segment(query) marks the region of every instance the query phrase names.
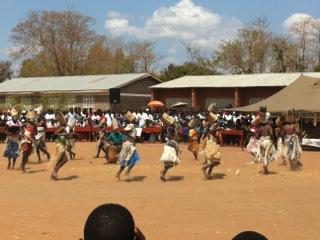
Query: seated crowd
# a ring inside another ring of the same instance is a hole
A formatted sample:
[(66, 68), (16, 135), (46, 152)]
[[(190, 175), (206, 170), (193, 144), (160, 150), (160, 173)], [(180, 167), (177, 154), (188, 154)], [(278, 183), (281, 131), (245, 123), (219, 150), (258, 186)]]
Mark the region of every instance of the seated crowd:
[[(127, 111), (123, 111), (119, 112), (115, 111), (90, 108), (81, 109), (79, 106), (74, 108), (70, 108), (69, 111), (62, 111), (67, 121), (75, 121), (77, 127), (90, 127), (97, 128), (100, 126), (100, 122), (104, 119), (106, 120), (106, 126), (111, 127), (113, 118), (119, 119), (120, 127), (128, 124), (125, 115)], [(222, 111), (218, 113), (218, 122), (221, 129), (235, 129), (247, 131), (254, 116), (255, 115), (243, 115), (239, 113), (229, 111)], [(201, 110), (193, 110), (171, 109), (166, 112), (175, 119), (180, 124), (182, 137), (181, 138), (184, 143), (188, 141), (189, 122), (195, 115), (201, 122), (205, 117), (205, 112)], [(143, 128), (159, 126), (163, 127), (161, 120), (161, 116), (167, 110), (163, 109), (153, 111), (148, 109), (134, 111), (130, 110), (135, 117), (134, 124), (136, 128)], [(59, 110), (49, 109), (46, 111), (42, 111), (42, 114), (46, 120), (46, 125), (48, 129), (58, 127), (55, 114)], [(164, 139), (161, 133), (149, 133), (142, 133), (139, 140), (153, 142), (157, 140), (160, 141)], [(9, 111), (3, 111), (0, 115), (0, 127), (4, 126), (6, 121), (10, 120), (11, 117)], [(226, 136), (224, 142), (227, 144), (239, 145), (240, 137), (232, 136)], [(22, 111), (19, 118), (22, 123), (26, 122), (26, 117), (27, 111)], [(4, 141), (5, 137), (0, 134), (0, 141)], [(49, 132), (47, 135), (47, 140), (52, 140)], [(200, 125), (198, 130), (201, 132), (202, 125)]]

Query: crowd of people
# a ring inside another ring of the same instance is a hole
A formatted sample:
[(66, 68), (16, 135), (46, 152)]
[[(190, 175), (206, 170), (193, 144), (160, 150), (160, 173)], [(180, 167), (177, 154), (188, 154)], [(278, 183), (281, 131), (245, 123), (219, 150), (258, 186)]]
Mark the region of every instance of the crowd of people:
[[(102, 120), (106, 119), (106, 127), (112, 127), (112, 120), (117, 119), (121, 128), (127, 125), (128, 121), (125, 116), (128, 111), (114, 112), (110, 110), (104, 110), (91, 108), (87, 109), (82, 109), (78, 107), (75, 108), (70, 108), (69, 111), (64, 111), (49, 109), (46, 111), (41, 111), (47, 129), (53, 128), (57, 128), (59, 124), (56, 118), (56, 112), (61, 112), (65, 117), (67, 122), (75, 122), (75, 127), (89, 127), (98, 128)], [(161, 117), (166, 110), (160, 109), (153, 111), (149, 109), (139, 109), (141, 110), (132, 111), (132, 115), (136, 117), (132, 123), (138, 130), (138, 138), (142, 141), (146, 140), (153, 143), (155, 140), (164, 141), (164, 136), (159, 133), (142, 133), (141, 137), (139, 129), (148, 127), (163, 126), (161, 119)], [(249, 128), (254, 115), (250, 114), (245, 115), (231, 111), (222, 111), (218, 113), (218, 121), (221, 129), (235, 129), (248, 131)], [(180, 141), (187, 142), (188, 140), (188, 132), (191, 128), (187, 125), (191, 119), (195, 117), (201, 120), (205, 119), (205, 111), (198, 110), (198, 111), (176, 109), (172, 109), (166, 112), (173, 117), (179, 124), (181, 126), (180, 133), (183, 137)], [(0, 127), (5, 127), (6, 122), (12, 118), (10, 111), (3, 111), (0, 115)], [(240, 145), (240, 140), (238, 137), (226, 136), (225, 143), (229, 144)], [(27, 111), (22, 111), (18, 118), (22, 124), (27, 122)], [(53, 139), (52, 133), (48, 132), (46, 136), (47, 140), (52, 141)], [(0, 142), (5, 141), (5, 134), (0, 134)], [(88, 139), (88, 135), (83, 137)], [(98, 137), (97, 133), (95, 136)]]

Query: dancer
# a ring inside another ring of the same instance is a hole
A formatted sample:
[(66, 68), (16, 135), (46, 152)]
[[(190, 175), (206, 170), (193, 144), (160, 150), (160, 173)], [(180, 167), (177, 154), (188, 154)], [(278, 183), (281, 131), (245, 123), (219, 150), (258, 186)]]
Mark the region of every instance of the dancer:
[(179, 156), (181, 155), (181, 151), (179, 147), (177, 133), (174, 127), (169, 127), (166, 139), (166, 144), (164, 145), (164, 149), (161, 158), (161, 160), (163, 164), (163, 169), (160, 173), (160, 179), (165, 182), (166, 181), (166, 177), (165, 176), (168, 170), (173, 167), (177, 165), (180, 161)]
[(36, 124), (37, 128), (37, 133), (35, 137), (35, 143), (36, 151), (38, 158), (38, 162), (41, 163), (41, 158), (40, 151), (46, 154), (47, 155), (47, 159), (49, 162), (50, 158), (50, 155), (47, 150), (46, 143), (46, 132), (47, 128), (46, 124), (46, 120), (42, 114), (40, 113), (42, 112), (38, 112), (37, 120)]
[(194, 117), (188, 124), (189, 128), (189, 137), (188, 142), (189, 142), (188, 146), (188, 150), (192, 152), (194, 156), (195, 160), (198, 160), (199, 144), (200, 133), (198, 132), (196, 127), (198, 122), (197, 121)]
[(127, 167), (127, 170), (125, 174), (127, 176), (127, 180), (130, 181), (130, 175), (129, 175), (132, 169), (135, 165), (140, 159), (140, 157), (134, 144), (136, 136), (136, 130), (133, 124), (128, 124), (124, 130), (125, 131), (126, 139), (122, 144), (122, 147), (119, 156), (120, 169), (117, 173), (116, 177), (120, 180), (120, 176), (122, 171)]
[(204, 131), (203, 138), (209, 133), (213, 133), (212, 137), (216, 138), (218, 143), (221, 144), (223, 141), (222, 137), (221, 130), (222, 129), (218, 120), (219, 120), (219, 115), (214, 112), (215, 107), (216, 109), (216, 104), (210, 104), (208, 107), (207, 111), (205, 113), (206, 117), (204, 121), (203, 122)]
[(25, 172), (25, 168), (31, 154), (33, 150), (33, 148), (35, 141), (36, 126), (34, 121), (35, 116), (35, 112), (33, 110), (29, 110), (27, 114), (27, 122), (24, 124), (23, 129), (24, 132), (22, 138), (21, 144), (22, 154), (22, 158), (21, 165), (20, 167), (24, 174)]
[(289, 162), (291, 170), (295, 170), (303, 166), (301, 162), (300, 163), (300, 158), (302, 150), (300, 139), (301, 134), (300, 131), (299, 124), (294, 120), (294, 116), (292, 116), (293, 112), (290, 114), (288, 113), (284, 114), (277, 118), (276, 123), (277, 127), (276, 131), (276, 135), (278, 139), (277, 142), (277, 146), (278, 156), (283, 159), (282, 165), (287, 165), (287, 161)]
[(211, 134), (207, 134), (205, 138), (201, 140), (200, 147), (200, 152), (204, 152), (205, 160), (201, 169), (206, 180), (207, 179), (211, 179), (212, 177), (212, 171), (214, 167), (219, 165), (221, 162), (221, 158), (220, 147), (221, 146), (216, 143), (216, 138)]
[(107, 132), (105, 128), (106, 128), (106, 124), (107, 122), (105, 118), (100, 122), (99, 137), (97, 144), (97, 152), (94, 158), (99, 158), (100, 153), (102, 150), (105, 154), (105, 157), (107, 160), (108, 156), (109, 144), (107, 142)]
[(71, 123), (70, 120), (67, 124), (66, 131), (66, 151), (69, 153), (70, 159), (74, 159), (76, 155), (76, 152), (74, 151), (75, 145), (75, 143), (78, 137), (77, 133), (75, 131), (76, 120), (74, 119)]
[(53, 170), (51, 175), (51, 179), (54, 180), (58, 180), (58, 179), (57, 175), (59, 170), (63, 167), (64, 164), (68, 162), (67, 153), (66, 155), (67, 142), (66, 138), (67, 134), (66, 127), (67, 123), (62, 113), (61, 112), (57, 112), (56, 114), (56, 118), (59, 124), (59, 128), (54, 132), (54, 136), (57, 136), (55, 147), (56, 147), (55, 159), (53, 161), (52, 159)]
[(274, 160), (276, 156), (276, 152), (274, 144), (274, 137), (273, 130), (271, 124), (266, 115), (267, 111), (267, 107), (260, 107), (259, 112), (256, 118), (252, 121), (252, 125), (257, 128), (258, 128), (258, 136), (260, 137), (259, 141), (261, 158), (262, 156), (263, 160), (263, 174), (267, 174), (269, 173), (268, 169), (268, 165)]
[[(5, 127), (7, 137), (6, 139), (5, 146), (5, 150), (3, 156), (7, 158), (8, 158), (8, 163), (7, 167), (8, 171), (9, 169), (13, 170), (15, 167), (16, 160), (19, 155), (20, 130), (21, 124), (18, 118), (18, 112), (17, 110), (13, 108), (10, 113), (11, 113), (11, 117), (12, 119), (7, 121)], [(12, 161), (12, 166), (11, 163), (11, 159)]]

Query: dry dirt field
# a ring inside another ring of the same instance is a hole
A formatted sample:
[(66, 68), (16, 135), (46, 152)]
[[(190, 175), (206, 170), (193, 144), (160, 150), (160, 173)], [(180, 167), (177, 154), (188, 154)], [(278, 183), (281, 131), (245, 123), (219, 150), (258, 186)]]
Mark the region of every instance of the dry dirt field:
[[(36, 164), (36, 156), (32, 155), (26, 175), (17, 170), (6, 171), (7, 160), (0, 156), (0, 240), (18, 239), (33, 240), (77, 240), (81, 237), (85, 220), (89, 213), (98, 205), (110, 202), (123, 204), (132, 212), (137, 226), (142, 230), (147, 238), (152, 240), (205, 239), (229, 240), (242, 230), (255, 230), (263, 233), (270, 239), (276, 240), (299, 239), (320, 239), (320, 152), (304, 152), (302, 159), (304, 166), (303, 171), (291, 172), (285, 167), (277, 165), (274, 161), (270, 168), (272, 174), (265, 176), (257, 173), (257, 165), (244, 165), (250, 158), (249, 154), (239, 148), (226, 147), (222, 148), (223, 164), (213, 170), (216, 174), (214, 180), (203, 180), (200, 169), (202, 160), (194, 161), (191, 153), (183, 146), (182, 163), (168, 172), (169, 181), (164, 183), (159, 180), (159, 173), (162, 166), (159, 160), (162, 149), (161, 144), (145, 144), (137, 146), (142, 158), (132, 172), (133, 182), (124, 181), (118, 182), (115, 177), (118, 165), (104, 165), (104, 158), (94, 159), (95, 143), (76, 143), (77, 156), (75, 160), (69, 161), (61, 170), (59, 175), (62, 179), (57, 182), (50, 180), (46, 163)], [(240, 173), (237, 177), (234, 172), (242, 165)], [(49, 143), (49, 149), (53, 151), (53, 144)], [(20, 164), (19, 158), (16, 166)]]

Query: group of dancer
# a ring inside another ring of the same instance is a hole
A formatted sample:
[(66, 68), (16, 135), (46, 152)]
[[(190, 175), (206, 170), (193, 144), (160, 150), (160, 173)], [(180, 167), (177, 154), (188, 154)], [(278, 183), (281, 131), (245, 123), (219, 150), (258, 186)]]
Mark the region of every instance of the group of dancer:
[(262, 170), (263, 174), (269, 174), (268, 166), (274, 159), (282, 158), (282, 165), (286, 165), (289, 163), (291, 170), (296, 170), (301, 168), (302, 166), (300, 159), (302, 151), (301, 142), (303, 135), (300, 130), (299, 122), (294, 113), (294, 110), (290, 110), (286, 113), (282, 113), (275, 121), (273, 121), (267, 117), (267, 107), (260, 107), (257, 117), (252, 122), (252, 126), (248, 135), (250, 138), (247, 148), (250, 153), (254, 156), (255, 161), (262, 163)]
[(56, 113), (59, 124), (59, 128), (55, 131), (54, 135), (56, 136), (56, 152), (55, 157), (53, 160), (47, 149), (46, 142), (46, 130), (47, 130), (44, 117), (41, 113), (41, 109), (27, 111), (27, 120), (25, 123), (21, 123), (19, 119), (19, 112), (13, 108), (10, 112), (11, 119), (6, 122), (5, 128), (7, 137), (3, 156), (8, 159), (7, 169), (14, 170), (17, 158), (21, 155), (21, 161), (20, 168), (24, 174), (25, 173), (27, 164), (31, 155), (35, 149), (38, 158), (38, 162), (41, 163), (41, 152), (46, 155), (52, 166), (52, 171), (51, 178), (57, 181), (57, 174), (59, 170), (68, 160), (66, 152), (68, 152), (72, 160), (75, 156), (75, 152), (73, 150), (76, 136), (74, 132), (74, 122), (69, 125), (60, 111)]
[[(301, 143), (302, 135), (299, 124), (299, 117), (296, 116), (293, 109), (281, 114), (278, 118), (269, 118), (267, 112), (267, 107), (260, 107), (256, 117), (252, 120), (250, 129), (247, 135), (248, 143), (247, 148), (248, 152), (254, 156), (253, 162), (261, 163), (262, 173), (267, 175), (269, 172), (268, 167), (271, 162), (276, 159), (282, 158), (281, 166), (289, 164), (291, 170), (301, 169), (302, 165), (300, 159), (302, 151)], [(189, 133), (189, 143), (188, 148), (197, 160), (199, 152), (202, 152), (205, 158), (202, 168), (203, 173), (206, 179), (210, 180), (213, 168), (221, 163), (220, 144), (222, 141), (221, 128), (217, 119), (217, 115), (213, 113), (213, 109), (210, 105), (205, 115), (205, 119), (201, 120), (195, 116), (188, 124), (190, 128)]]
[[(51, 158), (46, 146), (46, 126), (44, 117), (41, 113), (41, 109), (30, 110), (27, 115), (27, 121), (23, 124), (18, 120), (19, 112), (15, 109), (11, 109), (11, 118), (6, 123), (6, 131), (7, 137), (4, 154), (8, 161), (7, 169), (14, 169), (17, 158), (21, 155), (21, 163), (20, 168), (24, 173), (30, 156), (35, 148), (39, 164), (41, 160), (41, 152), (46, 155), (52, 167), (51, 179), (58, 180), (58, 172), (68, 161), (68, 152), (70, 160), (75, 157), (74, 145), (77, 138), (74, 119), (68, 119), (60, 112), (56, 112), (56, 118), (59, 126), (54, 133), (56, 141), (55, 157)], [(288, 114), (282, 114), (273, 124), (271, 120), (267, 118), (267, 111), (266, 107), (261, 107), (252, 123), (249, 136), (250, 140), (247, 147), (248, 151), (254, 156), (256, 161), (262, 163), (262, 174), (268, 174), (268, 165), (275, 159), (282, 157), (282, 164), (289, 164), (292, 170), (302, 167), (300, 157), (302, 150), (300, 142), (301, 135), (297, 121), (293, 117), (289, 120)], [(135, 117), (128, 111), (127, 118), (127, 126), (120, 132), (119, 122), (116, 118), (112, 119), (112, 132), (107, 132), (106, 119), (100, 121), (99, 137), (95, 156), (97, 159), (102, 151), (105, 155), (106, 161), (110, 163), (119, 163), (120, 167), (115, 177), (120, 180), (122, 172), (127, 168), (125, 176), (130, 181), (130, 172), (140, 159), (135, 143), (137, 131), (133, 122)], [(213, 111), (213, 106), (209, 106), (208, 110), (204, 114), (204, 118), (200, 118), (195, 114), (189, 123), (189, 141), (188, 148), (193, 154), (194, 158), (198, 159), (199, 152), (203, 154), (204, 158), (201, 168), (202, 173), (205, 179), (211, 179), (213, 168), (221, 163), (220, 144), (222, 140), (218, 117)], [(180, 125), (172, 116), (164, 113), (161, 119), (165, 126), (166, 136), (163, 152), (160, 159), (163, 165), (160, 175), (160, 179), (165, 182), (168, 170), (179, 164), (181, 156), (179, 133)]]

